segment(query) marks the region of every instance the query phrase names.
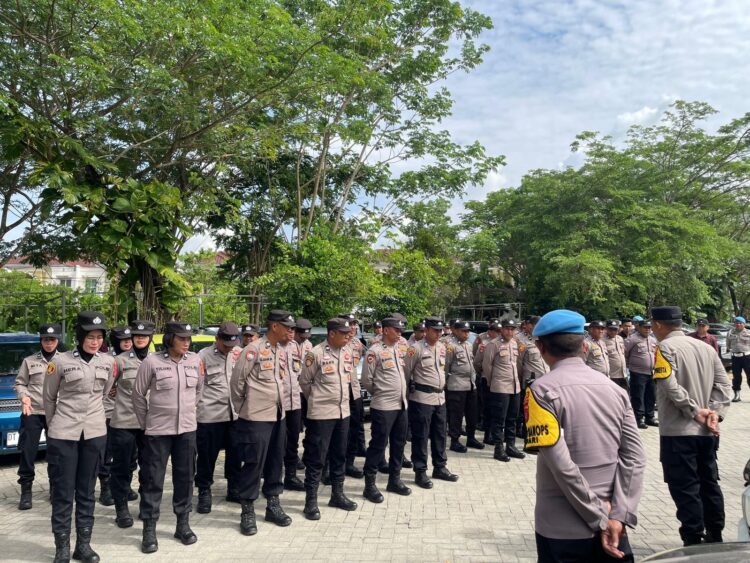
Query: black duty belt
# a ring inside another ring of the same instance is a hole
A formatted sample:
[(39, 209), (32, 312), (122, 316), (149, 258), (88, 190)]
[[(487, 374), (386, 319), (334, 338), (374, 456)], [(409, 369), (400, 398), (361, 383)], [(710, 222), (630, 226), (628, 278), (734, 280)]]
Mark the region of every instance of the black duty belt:
[(416, 383), (413, 387), (418, 391), (419, 391), (427, 393), (440, 393), (444, 390), (443, 389), (426, 385)]

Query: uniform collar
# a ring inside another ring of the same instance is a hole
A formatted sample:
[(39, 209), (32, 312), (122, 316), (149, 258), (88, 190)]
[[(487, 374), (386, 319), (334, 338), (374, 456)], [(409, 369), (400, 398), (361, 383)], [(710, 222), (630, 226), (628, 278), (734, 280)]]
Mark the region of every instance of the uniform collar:
[(581, 357), (577, 356), (563, 359), (558, 361), (551, 368), (551, 372), (559, 368), (563, 368), (567, 366), (576, 366), (585, 365), (584, 361)]
[(665, 340), (679, 336), (684, 336), (684, 333), (680, 330), (676, 330), (669, 333), (665, 336), (663, 340)]

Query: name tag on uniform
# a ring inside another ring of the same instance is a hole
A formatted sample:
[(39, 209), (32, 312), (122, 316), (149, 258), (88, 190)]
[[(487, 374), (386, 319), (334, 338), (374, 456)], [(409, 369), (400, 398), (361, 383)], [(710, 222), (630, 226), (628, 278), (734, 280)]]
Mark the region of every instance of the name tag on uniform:
[(385, 351), (382, 351), (380, 355), (381, 355), (381, 359), (388, 359), (390, 356), (389, 352)]
[(272, 361), (268, 361), (266, 362), (262, 362), (261, 367), (263, 370), (273, 369), (273, 363)]
[(385, 369), (391, 369), (395, 367), (395, 362), (392, 360), (386, 360), (383, 365)]
[(507, 350), (503, 350), (499, 352), (499, 356), (504, 357), (505, 357), (509, 356), (509, 352)]
[(322, 368), (322, 372), (325, 374), (330, 374), (335, 372), (335, 367), (332, 365), (324, 365)]
[(347, 372), (352, 372), (353, 368), (352, 364), (348, 363), (347, 362), (344, 366), (344, 371)]

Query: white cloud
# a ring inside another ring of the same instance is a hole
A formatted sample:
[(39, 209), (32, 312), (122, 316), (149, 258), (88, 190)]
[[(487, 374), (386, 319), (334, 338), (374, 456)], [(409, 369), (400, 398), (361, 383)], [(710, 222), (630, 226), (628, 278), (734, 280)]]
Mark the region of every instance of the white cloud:
[(626, 125), (649, 123), (658, 118), (659, 114), (659, 110), (653, 107), (645, 106), (636, 111), (623, 113), (617, 116), (618, 121), (619, 121)]

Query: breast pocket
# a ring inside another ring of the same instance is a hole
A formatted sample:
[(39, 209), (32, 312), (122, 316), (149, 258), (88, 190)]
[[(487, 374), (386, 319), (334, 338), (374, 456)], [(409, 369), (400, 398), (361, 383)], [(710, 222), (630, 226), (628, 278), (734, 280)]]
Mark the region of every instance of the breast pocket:
[(156, 378), (156, 390), (167, 390), (175, 388), (175, 380), (172, 372), (164, 372), (162, 373), (157, 373)]
[(99, 392), (103, 390), (110, 375), (110, 371), (97, 369), (95, 373), (94, 391)]
[(421, 364), (425, 367), (433, 367), (435, 364), (434, 356), (430, 355), (428, 356), (422, 356), (421, 359)]
[(75, 390), (82, 390), (84, 385), (85, 378), (82, 370), (77, 370), (66, 373), (64, 376), (66, 387)]
[(45, 372), (45, 370), (40, 368), (36, 370), (29, 372), (29, 384), (39, 384), (39, 385), (43, 384)]
[(216, 367), (206, 371), (205, 382), (208, 385), (216, 385), (221, 383), (222, 370), (220, 367)]
[(274, 369), (273, 362), (263, 362), (258, 372), (258, 379), (261, 381), (272, 381), (274, 378)]
[(198, 375), (192, 374), (186, 374), (186, 386), (189, 388), (193, 388), (197, 386), (198, 380), (199, 379)]

